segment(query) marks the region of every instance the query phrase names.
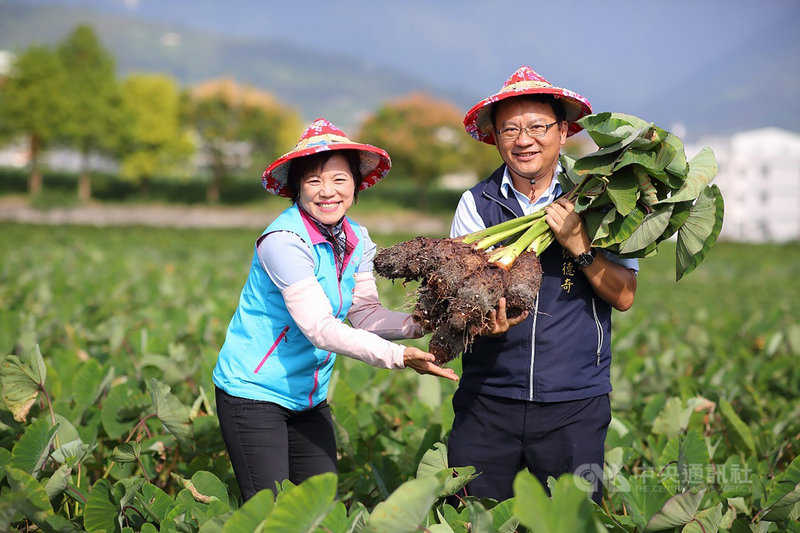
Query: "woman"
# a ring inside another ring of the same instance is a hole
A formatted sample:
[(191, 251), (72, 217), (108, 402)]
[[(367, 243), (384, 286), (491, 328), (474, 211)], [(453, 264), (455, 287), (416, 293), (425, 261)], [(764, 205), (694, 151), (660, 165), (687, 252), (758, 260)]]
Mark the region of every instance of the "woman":
[[(290, 198), (293, 205), (280, 214), (256, 241), (250, 271), (213, 373), (220, 427), (244, 501), (263, 488), (275, 489), (275, 483), (287, 479), (296, 484), (315, 474), (336, 471), (336, 443), (326, 393), (336, 353), (356, 358), (378, 367), (391, 368), (411, 367), (418, 372), (458, 380), (453, 371), (433, 365), (433, 354), (385, 340), (420, 337), (422, 332), (408, 314), (389, 311), (380, 305), (371, 266), (376, 248), (365, 229), (344, 216), (361, 191), (383, 178), (392, 164), (385, 150), (351, 141), (328, 121), (320, 119), (311, 124), (293, 150), (272, 163), (263, 174), (262, 183), (269, 192)], [(346, 317), (353, 327), (343, 324)]]

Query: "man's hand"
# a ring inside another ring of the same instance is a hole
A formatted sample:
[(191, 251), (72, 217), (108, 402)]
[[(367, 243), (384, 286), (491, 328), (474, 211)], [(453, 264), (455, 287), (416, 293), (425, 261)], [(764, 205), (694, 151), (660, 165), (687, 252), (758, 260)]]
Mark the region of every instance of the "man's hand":
[(574, 212), (574, 204), (563, 198), (561, 198), (548, 205), (545, 209), (545, 219), (547, 223), (552, 230), (556, 239), (562, 247), (575, 257), (590, 250), (591, 243), (586, 232), (581, 218), (579, 214)]
[(437, 376), (454, 381), (458, 381), (458, 377), (452, 369), (439, 367), (434, 363), (435, 357), (432, 353), (425, 352), (415, 347), (407, 346), (404, 351), (403, 356), (405, 366), (413, 369), (420, 374), (428, 374)]
[(504, 297), (499, 300), (497, 309), (490, 311), (488, 318), (488, 323), (484, 328), (474, 333), (483, 336), (499, 336), (505, 333), (512, 327), (524, 321), (528, 316), (529, 312), (525, 309), (518, 317), (512, 318), (507, 318), (506, 301)]

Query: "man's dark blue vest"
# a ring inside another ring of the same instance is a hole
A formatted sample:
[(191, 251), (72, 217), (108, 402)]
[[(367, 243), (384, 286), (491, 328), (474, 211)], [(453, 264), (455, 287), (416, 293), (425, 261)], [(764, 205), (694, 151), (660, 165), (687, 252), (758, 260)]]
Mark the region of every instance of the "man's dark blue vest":
[[(562, 247), (555, 240), (540, 258), (544, 274), (535, 309), (524, 322), (509, 329), (507, 333), (498, 337), (477, 337), (471, 348), (463, 357), (463, 370), (459, 385), (472, 391), (515, 399), (544, 402), (556, 402), (589, 398), (610, 392), (611, 336), (611, 307), (596, 295), (581, 271)], [(500, 189), (504, 165), (488, 178), (471, 189), (478, 213), (487, 227), (523, 215), (516, 197), (504, 198)]]

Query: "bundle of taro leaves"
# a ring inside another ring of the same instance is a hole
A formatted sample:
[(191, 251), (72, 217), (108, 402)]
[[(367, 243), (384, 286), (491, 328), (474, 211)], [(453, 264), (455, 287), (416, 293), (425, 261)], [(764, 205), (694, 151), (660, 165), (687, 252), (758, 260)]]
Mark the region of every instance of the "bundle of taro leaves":
[[(682, 141), (676, 136), (635, 116), (618, 113), (600, 113), (582, 118), (578, 121), (598, 146), (598, 150), (580, 158), (560, 157), (563, 171), (558, 177), (565, 197), (575, 204), (575, 211), (581, 215), (593, 247), (603, 248), (625, 258), (645, 258), (656, 254), (659, 243), (677, 234), (676, 259), (676, 281), (695, 269), (712, 248), (721, 230), (724, 208), (722, 196), (718, 188), (710, 183), (717, 174), (717, 163), (712, 151), (706, 147), (688, 162)], [(541, 269), (537, 257), (555, 240), (541, 210), (533, 214), (508, 221), (457, 239), (431, 239), (420, 237), (380, 251), (375, 258), (376, 271), (388, 279), (420, 280), (414, 317), (426, 333), (433, 332), (429, 349), (439, 364), (449, 361), (468, 348), (477, 333), (487, 325), (489, 316), (501, 297), (505, 297), (509, 317), (518, 316), (524, 309), (533, 310), (541, 279)]]

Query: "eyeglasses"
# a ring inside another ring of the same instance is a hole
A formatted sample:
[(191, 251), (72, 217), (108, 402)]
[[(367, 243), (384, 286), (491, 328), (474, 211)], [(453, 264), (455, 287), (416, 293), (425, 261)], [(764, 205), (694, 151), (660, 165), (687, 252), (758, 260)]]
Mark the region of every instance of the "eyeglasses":
[(517, 140), (523, 131), (530, 137), (542, 138), (547, 134), (550, 128), (559, 123), (556, 121), (547, 125), (536, 124), (521, 128), (514, 126), (504, 128), (500, 130), (496, 130), (497, 135), (504, 141), (513, 141)]

